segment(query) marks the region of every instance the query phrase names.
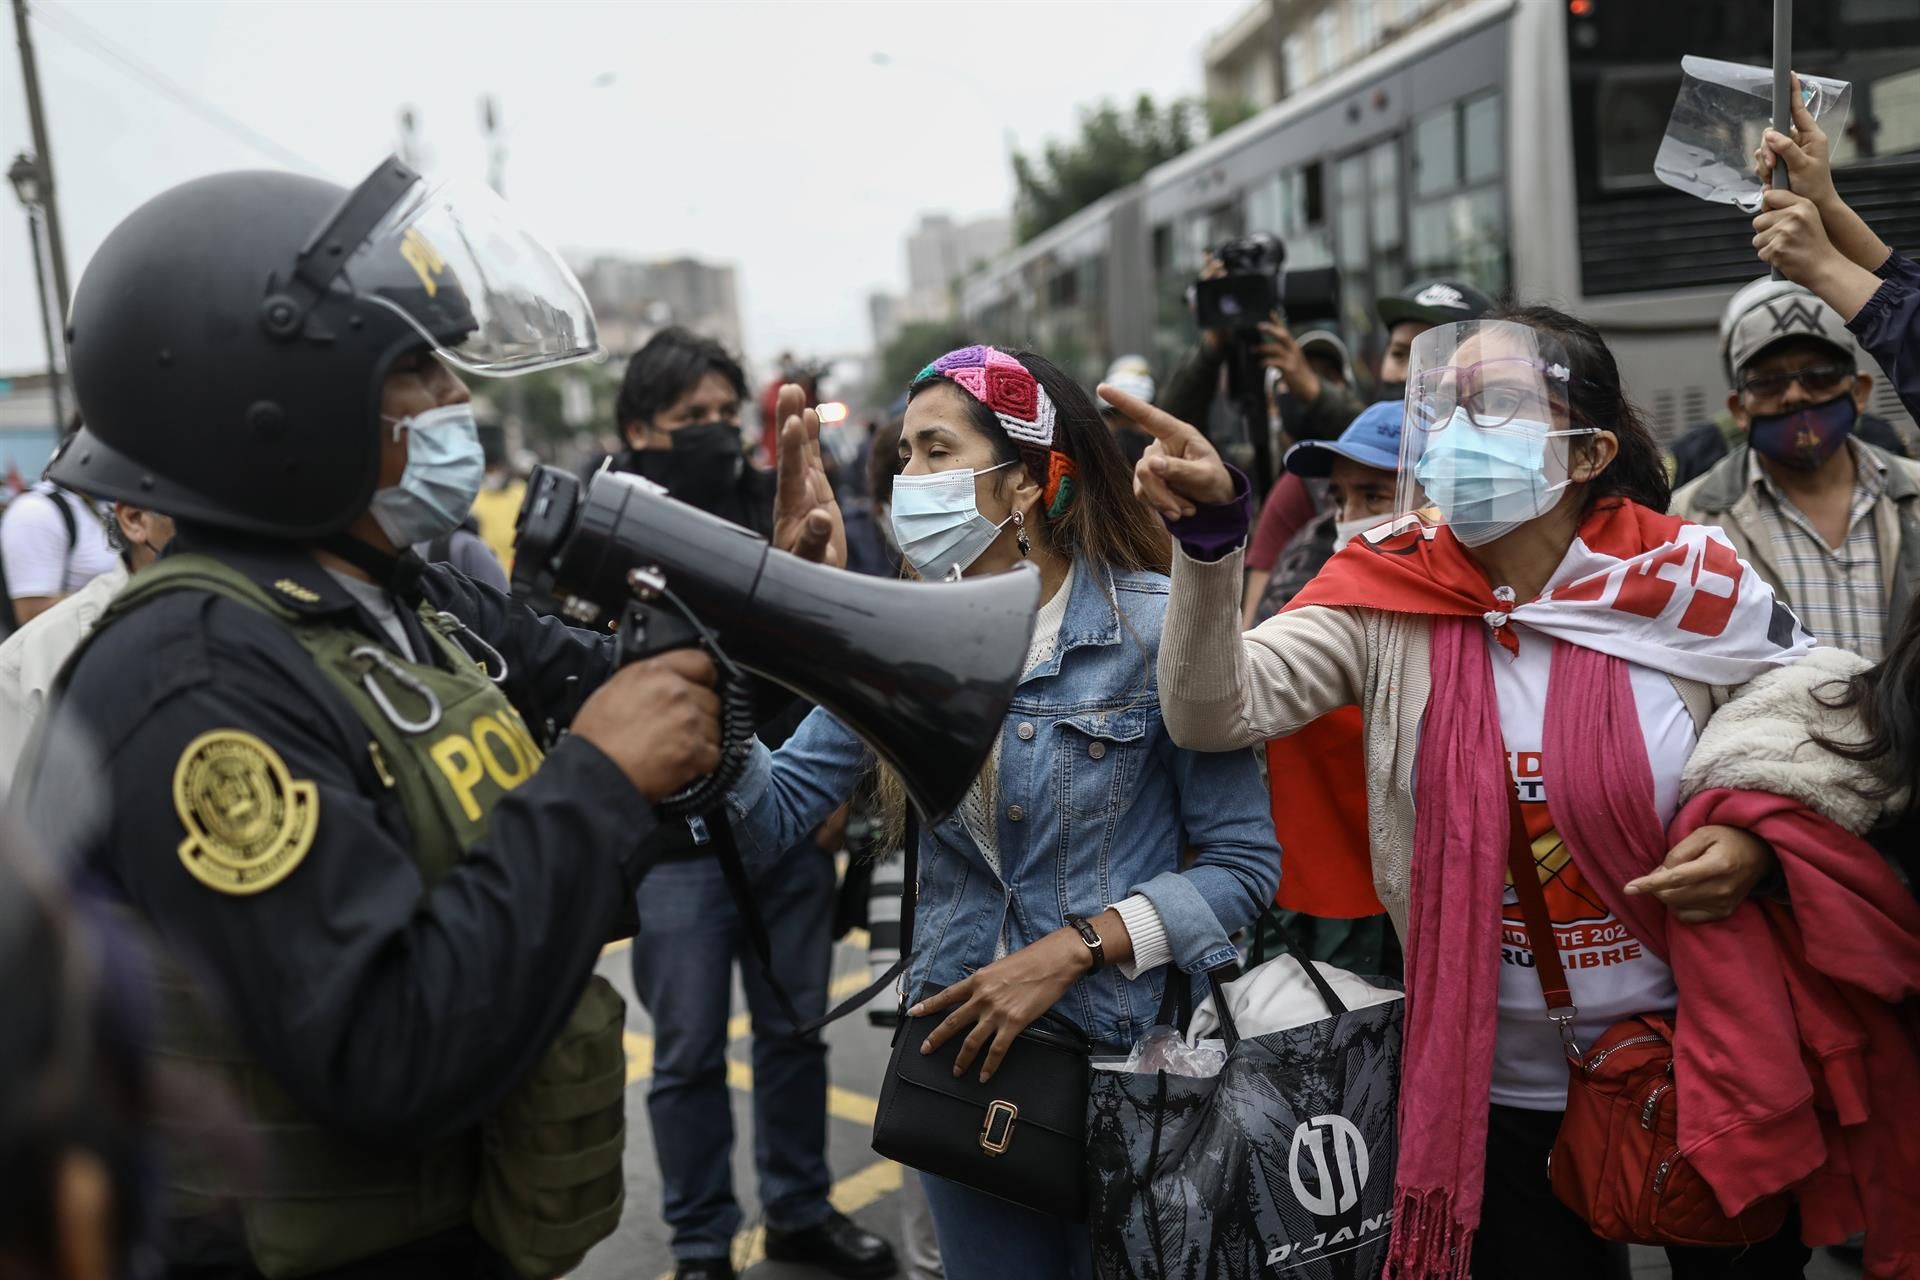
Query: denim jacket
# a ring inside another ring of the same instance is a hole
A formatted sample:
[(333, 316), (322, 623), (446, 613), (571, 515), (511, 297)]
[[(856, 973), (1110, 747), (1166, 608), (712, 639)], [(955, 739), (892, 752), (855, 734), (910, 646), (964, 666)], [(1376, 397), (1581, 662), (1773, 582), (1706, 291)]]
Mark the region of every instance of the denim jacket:
[[(1154, 672), (1170, 584), (1162, 574), (1108, 572), (1078, 565), (1055, 654), (1029, 672), (1018, 687), (1003, 726), (996, 794), (1000, 871), (997, 875), (956, 816), (921, 830), (914, 959), (905, 988), (911, 1000), (992, 964), (1003, 928), (1010, 953), (1063, 926), (1066, 913), (1092, 916), (1136, 891), (1151, 900), (1163, 921), (1175, 967), (1195, 976), (1236, 958), (1228, 934), (1250, 923), (1273, 897), (1279, 877), (1279, 852), (1257, 764), (1249, 752), (1203, 753), (1175, 747), (1162, 723)], [(756, 743), (752, 760), (728, 801), (743, 856), (763, 863), (792, 847), (850, 795), (872, 761), (864, 745), (824, 710), (815, 710), (777, 753)], [(1165, 979), (1165, 968), (1129, 980), (1111, 965), (1074, 984), (1056, 1008), (1101, 1044), (1131, 1046), (1152, 1023)], [(1182, 871), (1182, 850), (1190, 845), (1198, 856)]]

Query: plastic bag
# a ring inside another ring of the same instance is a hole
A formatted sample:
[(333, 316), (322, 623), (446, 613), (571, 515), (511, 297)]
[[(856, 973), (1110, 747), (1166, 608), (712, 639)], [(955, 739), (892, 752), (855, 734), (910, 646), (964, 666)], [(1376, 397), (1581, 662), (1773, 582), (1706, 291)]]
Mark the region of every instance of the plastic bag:
[[(1773, 70), (1691, 56), (1682, 58), (1683, 79), (1670, 121), (1653, 164), (1656, 176), (1669, 186), (1708, 201), (1730, 204), (1750, 213), (1759, 208), (1762, 185), (1753, 172), (1753, 158), (1772, 122)], [(1843, 133), (1851, 98), (1851, 84), (1845, 81), (1800, 74), (1802, 100), (1830, 138)]]
[(1164, 1071), (1171, 1075), (1199, 1078), (1209, 1078), (1219, 1075), (1225, 1066), (1226, 1048), (1224, 1040), (1189, 1041), (1176, 1028), (1157, 1024), (1149, 1030), (1125, 1059), (1095, 1059), (1098, 1068), (1122, 1072), (1151, 1074)]

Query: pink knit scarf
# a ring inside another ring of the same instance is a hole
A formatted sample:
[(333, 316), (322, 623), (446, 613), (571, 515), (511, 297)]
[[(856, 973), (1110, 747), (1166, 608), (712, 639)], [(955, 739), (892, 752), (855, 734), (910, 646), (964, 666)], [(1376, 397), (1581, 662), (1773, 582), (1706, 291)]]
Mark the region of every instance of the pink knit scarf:
[[(1489, 655), (1480, 619), (1437, 617), (1431, 623), (1431, 696), (1420, 741), (1406, 959), (1406, 999), (1394, 1233), (1385, 1275), (1413, 1280), (1466, 1280), (1481, 1209), (1499, 980), (1499, 934), (1509, 828), (1508, 772)], [(1655, 810), (1652, 777), (1626, 664), (1622, 659), (1572, 644), (1556, 644), (1549, 682), (1543, 742), (1549, 808), (1575, 862), (1587, 870), (1578, 848), (1613, 848), (1624, 864), (1651, 869), (1668, 849)], [(1657, 905), (1605, 891), (1616, 912), (1649, 945), (1666, 941)]]

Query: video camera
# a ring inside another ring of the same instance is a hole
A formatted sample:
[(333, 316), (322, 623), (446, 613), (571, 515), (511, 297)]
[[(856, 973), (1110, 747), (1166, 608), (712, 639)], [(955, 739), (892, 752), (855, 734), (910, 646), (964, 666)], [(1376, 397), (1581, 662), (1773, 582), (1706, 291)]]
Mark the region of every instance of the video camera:
[(1272, 234), (1260, 233), (1226, 242), (1211, 252), (1226, 270), (1224, 276), (1196, 281), (1194, 300), (1197, 324), (1204, 330), (1257, 331), (1259, 324), (1278, 312), (1289, 326), (1299, 328), (1315, 322), (1337, 323), (1339, 312), (1339, 272), (1332, 267), (1282, 272), (1287, 255), (1284, 243)]
[(766, 677), (830, 711), (899, 774), (909, 795), (929, 824), (952, 813), (986, 762), (1025, 664), (1039, 595), (1038, 573), (1017, 572), (948, 584), (874, 578), (819, 565), (778, 550), (750, 531), (684, 504), (642, 477), (604, 469), (586, 486), (562, 469), (541, 466), (531, 475), (516, 527), (514, 594), (519, 599), (546, 599), (568, 621), (600, 631), (615, 626), (623, 664), (687, 646), (706, 649), (721, 672), (724, 735), (722, 768), (660, 806), (672, 815), (711, 812), (740, 773), (754, 730), (748, 672)]

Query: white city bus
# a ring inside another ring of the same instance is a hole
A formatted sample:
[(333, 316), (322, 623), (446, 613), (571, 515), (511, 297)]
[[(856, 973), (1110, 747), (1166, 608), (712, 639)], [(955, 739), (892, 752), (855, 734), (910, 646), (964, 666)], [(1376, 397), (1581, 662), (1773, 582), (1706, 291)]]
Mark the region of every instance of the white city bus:
[[(1342, 327), (1369, 360), (1379, 352), (1371, 304), (1415, 278), (1458, 275), (1493, 293), (1553, 303), (1592, 321), (1607, 334), (1633, 394), (1665, 438), (1712, 417), (1724, 404), (1727, 382), (1717, 354), (1717, 319), (1733, 289), (1762, 273), (1751, 249), (1749, 216), (1674, 192), (1656, 181), (1651, 165), (1678, 87), (1683, 53), (1761, 64), (1769, 60), (1771, 0), (1484, 0), (1442, 18), (1174, 159), (1010, 253), (964, 285), (962, 315), (985, 339), (1033, 344), (1092, 381), (1113, 354), (1146, 352), (1162, 375), (1194, 339), (1183, 296), (1205, 250), (1233, 236), (1264, 230), (1284, 240), (1289, 268), (1339, 266), (1343, 279)], [(1838, 186), (1890, 244), (1920, 250), (1920, 0), (1802, 0), (1796, 15), (1796, 67), (1852, 81), (1850, 128), (1836, 145)], [(1873, 410), (1910, 427), (1887, 379), (1878, 379)]]

